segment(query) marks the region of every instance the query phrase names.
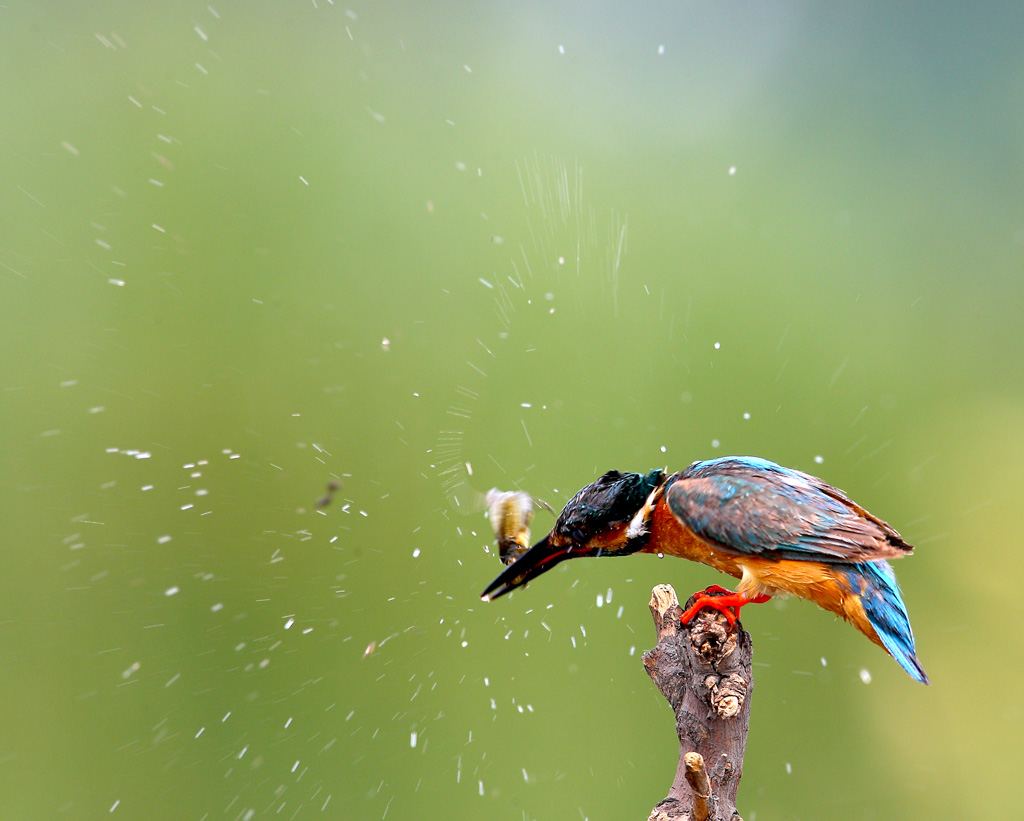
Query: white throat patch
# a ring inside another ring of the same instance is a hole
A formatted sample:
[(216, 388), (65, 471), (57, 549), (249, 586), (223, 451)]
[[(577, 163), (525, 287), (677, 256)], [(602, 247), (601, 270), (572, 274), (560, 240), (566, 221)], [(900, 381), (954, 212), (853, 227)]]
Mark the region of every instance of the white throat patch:
[(643, 536), (647, 534), (650, 520), (654, 508), (661, 496), (663, 491), (663, 485), (659, 485), (651, 493), (641, 508), (634, 516), (630, 522), (626, 530), (626, 534), (627, 541)]

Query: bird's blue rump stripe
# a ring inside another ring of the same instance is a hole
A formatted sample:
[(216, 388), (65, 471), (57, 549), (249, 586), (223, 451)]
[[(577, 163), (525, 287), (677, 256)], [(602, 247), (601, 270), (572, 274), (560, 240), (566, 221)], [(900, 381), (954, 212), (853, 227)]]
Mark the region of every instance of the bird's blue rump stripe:
[(859, 594), (865, 614), (885, 648), (912, 678), (922, 683), (928, 683), (928, 679), (916, 656), (914, 638), (909, 619), (894, 572), (889, 564), (884, 561), (834, 566), (836, 572), (845, 578), (852, 592)]

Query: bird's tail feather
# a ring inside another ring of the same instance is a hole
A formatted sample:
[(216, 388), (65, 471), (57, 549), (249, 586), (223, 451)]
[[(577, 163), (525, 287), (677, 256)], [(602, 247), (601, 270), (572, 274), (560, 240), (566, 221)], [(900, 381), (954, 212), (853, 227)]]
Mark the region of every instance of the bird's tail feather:
[(878, 561), (851, 565), (848, 572), (859, 577), (856, 581), (851, 578), (855, 589), (859, 586), (861, 590), (860, 602), (867, 618), (875, 630), (882, 645), (913, 679), (927, 685), (929, 680), (916, 656), (914, 638), (909, 619), (893, 570), (886, 561)]

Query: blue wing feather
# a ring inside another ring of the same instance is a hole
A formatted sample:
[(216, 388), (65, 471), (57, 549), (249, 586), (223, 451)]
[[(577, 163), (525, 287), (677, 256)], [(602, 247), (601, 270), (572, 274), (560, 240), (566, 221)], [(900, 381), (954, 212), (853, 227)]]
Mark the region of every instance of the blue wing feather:
[(672, 479), (664, 494), (671, 512), (696, 535), (730, 553), (774, 559), (810, 560), (844, 563), (871, 561), (905, 555), (912, 551), (895, 530), (848, 499), (843, 492), (817, 478), (756, 457), (729, 457), (695, 463)]

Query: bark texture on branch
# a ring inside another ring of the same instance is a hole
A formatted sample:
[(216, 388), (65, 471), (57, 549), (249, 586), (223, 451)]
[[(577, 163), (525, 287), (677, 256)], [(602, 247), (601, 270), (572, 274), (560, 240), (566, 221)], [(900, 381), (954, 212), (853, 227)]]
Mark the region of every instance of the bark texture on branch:
[(702, 609), (686, 626), (679, 623), (683, 611), (671, 585), (655, 586), (650, 604), (658, 639), (657, 646), (643, 655), (645, 669), (675, 712), (680, 754), (676, 776), (668, 796), (655, 807), (647, 821), (741, 821), (735, 807), (749, 723), (750, 695), (753, 685), (751, 670), (752, 641), (737, 620), (731, 628), (724, 614), (709, 608)]

